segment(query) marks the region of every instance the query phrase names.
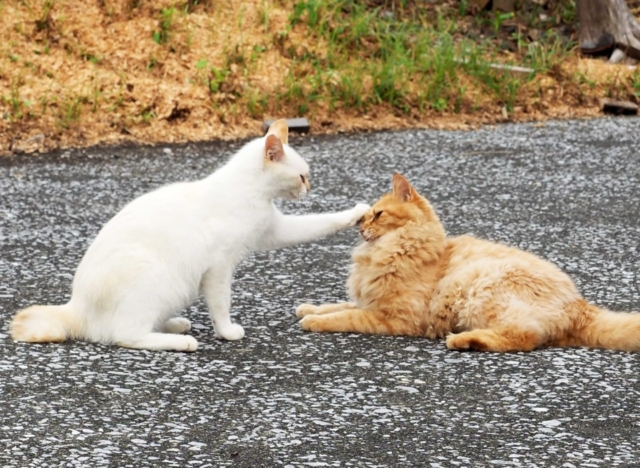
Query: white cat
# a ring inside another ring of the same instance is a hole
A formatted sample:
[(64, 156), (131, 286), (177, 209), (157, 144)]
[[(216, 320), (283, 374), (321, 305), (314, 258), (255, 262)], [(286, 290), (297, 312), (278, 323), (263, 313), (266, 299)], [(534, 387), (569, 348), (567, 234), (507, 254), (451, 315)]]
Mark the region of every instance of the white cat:
[(370, 208), (365, 204), (358, 204), (352, 209), (336, 213), (299, 216), (283, 215), (272, 203), (277, 198), (295, 199), (305, 195), (309, 189), (308, 165), (288, 144), (288, 129), (285, 119), (274, 122), (266, 136), (249, 142), (225, 165), (204, 180), (169, 185), (133, 200), (105, 225), (87, 251), (76, 271), (70, 302), (60, 306), (33, 306), (17, 313), (10, 326), (12, 338), (19, 341), (38, 342), (59, 342), (70, 338), (140, 349), (195, 351), (199, 343), (191, 336), (181, 334), (191, 329), (189, 320), (177, 316), (178, 312), (195, 300), (200, 292), (204, 295), (217, 336), (229, 340), (238, 340), (244, 337), (244, 328), (231, 322), (229, 314), (232, 276), (235, 266), (252, 251), (272, 249), (314, 240), (354, 225)]

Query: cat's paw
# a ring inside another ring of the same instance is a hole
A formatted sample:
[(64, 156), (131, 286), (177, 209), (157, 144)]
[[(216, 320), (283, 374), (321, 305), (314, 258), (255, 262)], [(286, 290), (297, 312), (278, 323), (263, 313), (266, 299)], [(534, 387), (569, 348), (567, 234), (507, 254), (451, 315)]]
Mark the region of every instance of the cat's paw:
[(362, 203), (358, 203), (351, 211), (351, 218), (348, 226), (353, 226), (359, 223), (365, 215), (365, 214), (369, 212), (371, 208), (368, 204)]
[(307, 315), (299, 322), (301, 327), (304, 331), (317, 332), (323, 331), (322, 326), (321, 328), (322, 317), (315, 315)]
[(296, 309), (296, 315), (298, 318), (302, 318), (308, 315), (311, 315), (316, 314), (319, 308), (317, 306), (310, 304), (305, 304), (307, 303), (299, 305)]
[(197, 341), (194, 337), (187, 335), (183, 336), (184, 340), (184, 348), (181, 350), (187, 352), (192, 352), (197, 350), (198, 346), (198, 342)]
[(167, 333), (182, 334), (188, 332), (191, 328), (191, 322), (187, 319), (183, 317), (174, 317), (166, 321), (164, 325), (164, 331)]
[(221, 329), (216, 329), (216, 337), (224, 339), (230, 341), (241, 340), (244, 336), (244, 329), (240, 325), (232, 323)]
[(458, 334), (450, 334), (446, 336), (445, 342), (448, 349), (457, 350), (464, 350), (468, 349), (468, 343), (463, 343), (465, 342), (460, 340)]

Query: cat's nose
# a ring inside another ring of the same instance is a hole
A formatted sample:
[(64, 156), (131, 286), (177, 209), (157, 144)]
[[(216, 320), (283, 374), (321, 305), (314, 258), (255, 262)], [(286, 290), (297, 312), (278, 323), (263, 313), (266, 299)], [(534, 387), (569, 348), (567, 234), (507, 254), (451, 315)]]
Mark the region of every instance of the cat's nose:
[(309, 181), (308, 180), (307, 178), (305, 181), (305, 185), (308, 193), (311, 189), (311, 186)]

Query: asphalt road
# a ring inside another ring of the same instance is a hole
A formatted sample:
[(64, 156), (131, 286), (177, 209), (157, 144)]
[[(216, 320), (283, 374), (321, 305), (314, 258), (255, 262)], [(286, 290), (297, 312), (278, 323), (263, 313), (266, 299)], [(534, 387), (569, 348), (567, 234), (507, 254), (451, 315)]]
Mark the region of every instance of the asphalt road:
[[(507, 355), (449, 352), (443, 342), (422, 339), (303, 333), (296, 324), (293, 308), (302, 301), (343, 301), (350, 249), (358, 241), (355, 229), (317, 243), (253, 256), (241, 265), (235, 276), (232, 315), (245, 327), (246, 337), (240, 342), (217, 341), (203, 303), (199, 301), (186, 311), (201, 347), (194, 354), (136, 351), (77, 342), (54, 345), (13, 344), (6, 329), (15, 310), (34, 303), (61, 303), (67, 300), (75, 267), (100, 226), (135, 196), (167, 182), (204, 177), (240, 146), (236, 142), (150, 148), (91, 149), (0, 161), (0, 466), (11, 467), (194, 467), (403, 466), (448, 467), (624, 467), (640, 466), (640, 354), (586, 349), (550, 349)], [(393, 170), (405, 174), (434, 203), (451, 235), (470, 233), (524, 248), (557, 263), (573, 277), (586, 298), (614, 310), (640, 310), (640, 132), (639, 119), (604, 120), (503, 126), (471, 132), (416, 131), (348, 136), (295, 138), (292, 143), (311, 164), (313, 189), (307, 201), (284, 204), (285, 211), (301, 213), (343, 209), (358, 201), (372, 202), (389, 188)]]

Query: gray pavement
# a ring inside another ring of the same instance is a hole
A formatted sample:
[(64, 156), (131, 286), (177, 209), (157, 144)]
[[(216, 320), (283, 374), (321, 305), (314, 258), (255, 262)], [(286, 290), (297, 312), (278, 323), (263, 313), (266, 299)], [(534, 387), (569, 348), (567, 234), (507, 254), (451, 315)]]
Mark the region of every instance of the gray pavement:
[[(8, 338), (7, 325), (16, 309), (35, 303), (63, 303), (68, 297), (74, 269), (99, 227), (135, 196), (167, 182), (204, 177), (240, 145), (215, 143), (151, 148), (87, 149), (0, 162), (0, 467), (148, 467), (286, 466), (565, 467), (640, 466), (640, 354), (584, 349), (551, 349), (505, 355), (450, 352), (440, 340), (303, 333), (294, 321), (293, 308), (302, 301), (343, 301), (350, 250), (357, 241), (355, 229), (317, 243), (253, 256), (241, 265), (234, 278), (233, 315), (248, 333), (241, 342), (216, 341), (204, 304), (199, 301), (186, 311), (201, 346), (195, 354), (136, 351), (77, 342), (54, 345), (15, 344)], [(389, 188), (392, 171), (403, 172), (434, 203), (451, 235), (469, 233), (521, 247), (557, 263), (573, 277), (586, 298), (614, 310), (640, 310), (640, 156), (640, 119), (603, 120), (503, 126), (471, 132), (415, 131), (348, 136), (295, 138), (292, 143), (310, 163), (314, 188), (306, 201), (282, 205), (289, 212), (314, 212), (347, 208), (357, 201), (371, 202)]]

